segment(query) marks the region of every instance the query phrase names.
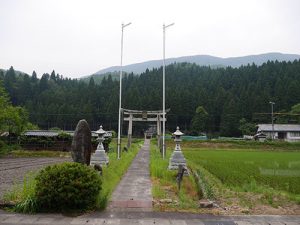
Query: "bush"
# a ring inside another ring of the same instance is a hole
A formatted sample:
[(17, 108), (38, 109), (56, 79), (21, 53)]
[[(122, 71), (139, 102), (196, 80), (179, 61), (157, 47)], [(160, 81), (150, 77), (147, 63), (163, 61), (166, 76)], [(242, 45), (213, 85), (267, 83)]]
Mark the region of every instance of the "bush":
[(68, 162), (66, 163), (49, 166), (42, 170), (40, 172), (36, 178), (36, 187), (35, 192), (37, 203), (42, 211), (44, 210), (61, 211), (71, 211), (76, 210), (83, 211), (95, 207), (97, 198), (101, 189), (102, 182), (98, 173), (94, 169), (82, 164)]

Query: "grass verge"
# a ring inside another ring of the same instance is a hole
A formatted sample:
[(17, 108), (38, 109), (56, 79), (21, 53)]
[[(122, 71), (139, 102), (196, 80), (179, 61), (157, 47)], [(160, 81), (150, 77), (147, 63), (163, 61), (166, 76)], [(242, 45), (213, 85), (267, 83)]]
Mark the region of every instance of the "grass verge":
[(182, 182), (180, 191), (178, 188), (176, 180), (177, 171), (168, 171), (168, 160), (171, 155), (171, 149), (168, 149), (165, 161), (163, 160), (161, 155), (157, 147), (151, 142), (150, 172), (152, 181), (152, 193), (154, 200), (154, 209), (161, 211), (197, 211), (198, 207), (198, 200), (199, 198), (197, 189), (197, 185), (193, 177), (194, 176), (184, 176)]

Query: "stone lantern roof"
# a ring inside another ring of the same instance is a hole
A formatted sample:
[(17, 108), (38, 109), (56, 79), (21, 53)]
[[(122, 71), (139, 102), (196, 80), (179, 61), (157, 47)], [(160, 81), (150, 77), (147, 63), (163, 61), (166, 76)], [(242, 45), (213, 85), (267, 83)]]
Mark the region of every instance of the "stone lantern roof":
[(176, 129), (176, 130), (173, 134), (176, 136), (183, 136), (181, 135), (185, 134), (180, 131), (178, 125)]

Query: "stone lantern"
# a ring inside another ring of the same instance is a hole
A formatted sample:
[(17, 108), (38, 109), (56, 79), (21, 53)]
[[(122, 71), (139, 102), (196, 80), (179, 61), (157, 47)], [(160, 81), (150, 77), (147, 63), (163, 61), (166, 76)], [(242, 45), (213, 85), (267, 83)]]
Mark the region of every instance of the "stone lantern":
[(101, 125), (99, 130), (98, 130), (94, 133), (98, 134), (98, 136), (97, 140), (99, 143), (95, 152), (91, 157), (91, 161), (90, 165), (95, 165), (97, 164), (101, 166), (106, 165), (109, 163), (109, 159), (105, 152), (103, 144), (104, 139), (105, 141), (104, 134), (107, 132), (102, 129), (102, 125)]
[(174, 142), (175, 140), (176, 146), (175, 144), (175, 149), (173, 152), (169, 161), (169, 164), (168, 169), (171, 170), (178, 170), (178, 166), (181, 165), (184, 167), (182, 168), (186, 168), (186, 161), (180, 147), (181, 137), (183, 134), (179, 129), (179, 127), (177, 127), (177, 129), (173, 134), (175, 137)]

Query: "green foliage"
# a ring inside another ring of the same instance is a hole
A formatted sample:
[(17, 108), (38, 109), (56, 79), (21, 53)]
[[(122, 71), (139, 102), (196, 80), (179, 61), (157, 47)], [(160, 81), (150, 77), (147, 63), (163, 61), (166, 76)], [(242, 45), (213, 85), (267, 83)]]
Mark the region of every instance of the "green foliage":
[(209, 116), (207, 112), (204, 108), (203, 106), (198, 106), (196, 110), (196, 112), (192, 120), (192, 130), (196, 131), (199, 135), (202, 132), (206, 132), (207, 130), (207, 124)]
[(197, 188), (201, 188), (201, 192), (203, 197), (206, 199), (211, 199), (209, 200), (215, 199), (214, 191), (213, 190), (212, 186), (208, 181), (208, 180), (205, 175), (205, 173), (202, 173), (201, 170), (198, 169), (196, 173), (197, 173), (198, 177), (199, 187)]
[(61, 132), (62, 130), (58, 127), (53, 127), (49, 128), (49, 130), (54, 131), (56, 131)]
[(14, 206), (14, 211), (24, 213), (34, 213), (38, 211), (39, 209), (36, 199), (35, 194), (36, 181), (35, 178), (37, 174), (34, 172), (28, 172), (24, 177), (23, 184), (13, 186), (12, 190), (4, 194), (4, 201), (15, 202), (16, 204), (15, 208)]
[(63, 140), (70, 141), (72, 140), (72, 136), (68, 133), (61, 131), (60, 133), (59, 131), (58, 138)]
[(55, 143), (54, 139), (51, 137), (34, 136), (29, 136), (21, 135), (19, 138), (20, 143), (21, 145), (26, 144), (32, 144), (44, 146), (53, 146)]
[(255, 124), (247, 122), (245, 118), (243, 118), (239, 121), (240, 127), (239, 125), (239, 129), (243, 135), (251, 135), (255, 134), (255, 133), (257, 129)]
[(17, 144), (13, 144), (9, 145), (4, 142), (1, 139), (0, 141), (0, 157), (4, 156), (8, 154), (10, 154), (14, 151), (16, 151), (20, 149), (20, 146)]
[(14, 208), (15, 213), (16, 212), (23, 213), (36, 213), (38, 211), (39, 207), (37, 203), (37, 201), (35, 197), (33, 196), (28, 196), (24, 201), (17, 204), (16, 205)]
[(299, 103), (293, 106), (292, 107), (290, 113), (295, 114), (297, 114), (297, 117), (295, 118), (299, 118), (297, 120), (299, 124), (300, 122), (300, 103)]
[(0, 79), (0, 132), (3, 131), (7, 131), (14, 134), (19, 134), (31, 124), (28, 121), (28, 114), (25, 108), (12, 106), (2, 84), (2, 82)]
[(0, 141), (0, 157), (3, 155), (7, 154), (8, 150), (7, 152), (6, 144), (1, 140)]
[(36, 182), (35, 194), (37, 202), (41, 210), (65, 211), (78, 210), (85, 210), (94, 208), (96, 205), (97, 198), (100, 192), (102, 182), (98, 173), (93, 168), (77, 163), (70, 163), (66, 163), (49, 166), (42, 170), (40, 172), (36, 178), (37, 184)]

